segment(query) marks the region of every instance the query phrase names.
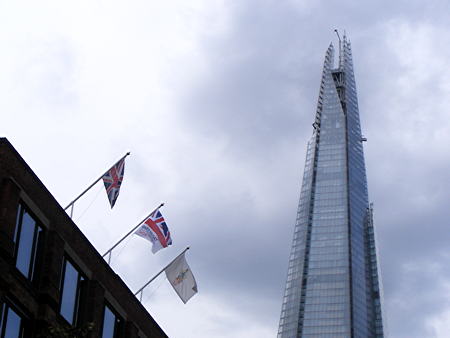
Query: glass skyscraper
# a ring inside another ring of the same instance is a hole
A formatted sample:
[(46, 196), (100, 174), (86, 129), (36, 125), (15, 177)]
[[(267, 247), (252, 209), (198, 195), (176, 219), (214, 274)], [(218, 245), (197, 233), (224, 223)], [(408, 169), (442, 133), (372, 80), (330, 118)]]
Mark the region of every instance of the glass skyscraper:
[(305, 166), (289, 263), (278, 333), (278, 338), (297, 337), (328, 337), (332, 338), (369, 337), (383, 337), (383, 330), (380, 299), (381, 300), (372, 216), (372, 207), (369, 203), (363, 149), (360, 122), (350, 43), (345, 36), (339, 42), (339, 59), (336, 67), (334, 63), (334, 48), (332, 43), (326, 52), (312, 138), (308, 142)]

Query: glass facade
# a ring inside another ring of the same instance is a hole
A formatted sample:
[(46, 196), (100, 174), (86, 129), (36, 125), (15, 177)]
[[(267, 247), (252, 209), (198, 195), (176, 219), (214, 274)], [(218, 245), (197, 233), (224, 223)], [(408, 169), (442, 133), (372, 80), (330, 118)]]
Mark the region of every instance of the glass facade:
[(334, 68), (334, 48), (331, 44), (326, 53), (312, 138), (308, 143), (305, 166), (289, 263), (278, 333), (278, 338), (297, 337), (383, 337), (380, 296), (371, 207), (369, 203), (357, 99), (350, 44), (345, 37), (340, 44), (338, 67)]

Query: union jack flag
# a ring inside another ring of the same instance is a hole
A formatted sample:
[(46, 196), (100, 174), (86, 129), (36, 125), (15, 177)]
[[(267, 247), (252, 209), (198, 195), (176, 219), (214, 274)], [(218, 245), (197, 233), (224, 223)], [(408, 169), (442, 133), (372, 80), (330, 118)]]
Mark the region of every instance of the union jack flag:
[(124, 174), (125, 160), (124, 158), (120, 160), (102, 177), (106, 190), (111, 207), (112, 208), (114, 206), (120, 191), (120, 188)]
[(164, 218), (159, 210), (156, 210), (147, 218), (135, 233), (135, 234), (148, 240), (152, 243), (152, 252), (155, 253), (161, 249), (166, 247), (172, 244), (171, 235)]

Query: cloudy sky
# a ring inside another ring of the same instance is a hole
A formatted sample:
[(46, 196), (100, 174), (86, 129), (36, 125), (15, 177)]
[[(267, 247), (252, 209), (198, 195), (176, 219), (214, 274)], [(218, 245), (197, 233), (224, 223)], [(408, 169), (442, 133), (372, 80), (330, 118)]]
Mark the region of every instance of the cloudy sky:
[(0, 135), (8, 138), (63, 207), (128, 150), (132, 155), (127, 158), (125, 179), (115, 208), (111, 212), (102, 185), (97, 185), (76, 205), (74, 219), (101, 254), (163, 200), (167, 204), (162, 210), (171, 229), (174, 245), (153, 256), (148, 242), (134, 236), (114, 251), (112, 266), (132, 290), (136, 290), (188, 245), (187, 259), (198, 281), (199, 293), (184, 306), (162, 276), (144, 292), (144, 305), (170, 337), (260, 338), (276, 336), (307, 140), (311, 136), (324, 53), (330, 42), (336, 43), (335, 29), (346, 30), (352, 44), (363, 132), (368, 139), (365, 148), (370, 197), (374, 205), (385, 298), (385, 318), (390, 337), (450, 337), (450, 234), (449, 229), (450, 147), (450, 4), (447, 0), (423, 1), (249, 1), (88, 1), (0, 1)]

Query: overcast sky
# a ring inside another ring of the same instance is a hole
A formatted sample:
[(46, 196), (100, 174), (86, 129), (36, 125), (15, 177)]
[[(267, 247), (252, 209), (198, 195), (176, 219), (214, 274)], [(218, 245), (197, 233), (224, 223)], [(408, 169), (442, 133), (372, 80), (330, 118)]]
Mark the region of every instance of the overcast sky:
[(374, 203), (375, 220), (384, 288), (385, 320), (390, 338), (450, 337), (450, 226), (449, 222), (450, 160), (450, 1), (212, 1), (0, 1), (0, 136), (6, 136), (63, 207), (127, 151), (132, 151), (126, 162), (125, 177), (115, 208), (111, 211), (103, 188), (100, 183), (75, 206), (74, 220), (101, 254), (161, 202), (167, 203), (162, 210), (173, 236), (173, 246), (152, 255), (150, 244), (135, 235), (114, 251), (112, 266), (134, 292), (188, 245), (192, 248), (186, 256), (198, 282), (199, 292), (184, 306), (164, 277), (158, 279), (144, 292), (144, 305), (170, 337), (260, 338), (276, 336), (307, 143), (311, 135), (324, 55), (331, 40), (336, 44), (335, 28), (346, 30), (352, 46), (363, 133), (368, 139), (365, 148), (370, 200)]

